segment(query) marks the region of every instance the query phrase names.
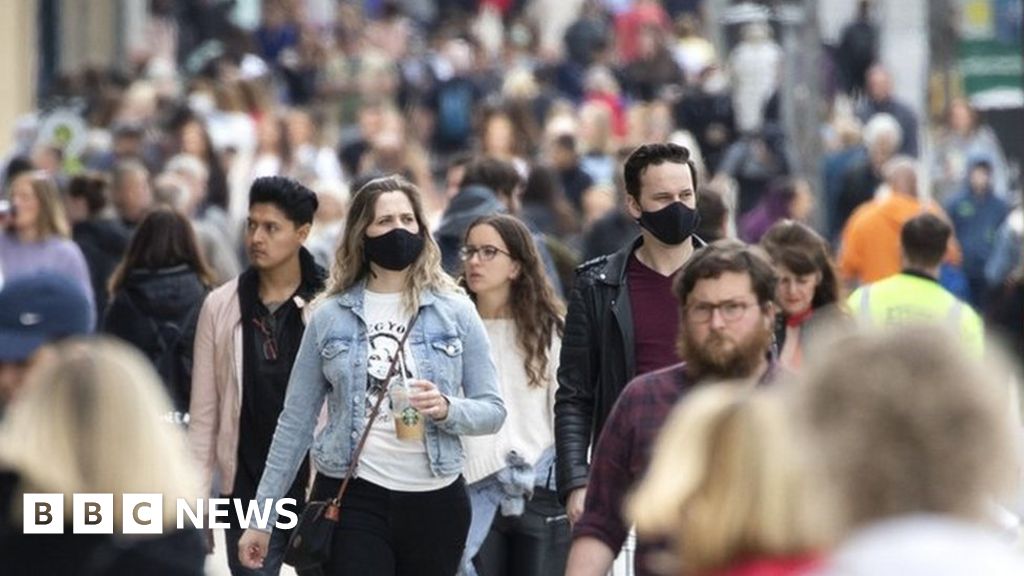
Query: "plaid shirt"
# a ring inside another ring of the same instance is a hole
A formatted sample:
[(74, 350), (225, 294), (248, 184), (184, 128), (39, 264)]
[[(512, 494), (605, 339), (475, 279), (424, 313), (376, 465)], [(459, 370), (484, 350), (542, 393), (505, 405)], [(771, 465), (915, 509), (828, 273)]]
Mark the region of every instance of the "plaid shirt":
[[(593, 455), (583, 515), (574, 527), (573, 539), (588, 536), (598, 539), (616, 553), (621, 549), (630, 529), (622, 514), (624, 499), (647, 468), (655, 440), (664, 422), (681, 397), (696, 384), (686, 372), (684, 362), (634, 378), (624, 390), (616, 402), (601, 434)], [(658, 543), (638, 541), (634, 564), (636, 576), (653, 574), (645, 567), (646, 558), (651, 551), (663, 549)], [(760, 385), (777, 378), (778, 366), (773, 361), (757, 384)]]

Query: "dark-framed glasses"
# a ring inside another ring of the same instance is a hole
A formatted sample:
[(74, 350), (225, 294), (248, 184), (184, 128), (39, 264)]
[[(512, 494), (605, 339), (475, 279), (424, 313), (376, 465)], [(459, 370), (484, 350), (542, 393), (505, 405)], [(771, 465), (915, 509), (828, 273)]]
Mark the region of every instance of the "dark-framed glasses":
[(712, 320), (715, 310), (719, 311), (723, 320), (727, 322), (734, 322), (743, 318), (749, 308), (757, 306), (757, 304), (743, 301), (731, 300), (713, 304), (705, 302), (698, 303), (687, 306), (686, 311), (687, 317), (690, 321), (698, 323), (706, 323)]
[(507, 256), (511, 259), (511, 254), (494, 246), (490, 245), (475, 246), (471, 245), (466, 245), (460, 248), (460, 259), (463, 261), (470, 261), (475, 255), (479, 255), (480, 259), (485, 262), (493, 260), (499, 253)]

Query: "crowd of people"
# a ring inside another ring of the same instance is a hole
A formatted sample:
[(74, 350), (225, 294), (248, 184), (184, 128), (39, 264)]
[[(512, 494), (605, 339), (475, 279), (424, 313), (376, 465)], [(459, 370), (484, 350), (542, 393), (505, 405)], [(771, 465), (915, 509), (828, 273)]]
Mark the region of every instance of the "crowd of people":
[[(965, 100), (954, 100), (935, 139), (908, 105), (894, 98), (890, 74), (879, 62), (869, 2), (845, 31), (838, 52), (820, 187), (796, 174), (779, 108), (781, 52), (769, 21), (747, 24), (731, 52), (718, 56), (703, 27), (701, 1), (457, 2), (440, 12), (432, 2), (338, 3), (329, 17), (301, 1), (265, 0), (259, 27), (245, 32), (218, 3), (150, 3), (147, 45), (134, 52), (132, 74), (95, 72), (63, 78), (54, 90), (90, 126), (86, 145), (77, 152), (22, 129), (3, 166), (0, 247), (0, 572), (72, 574), (202, 574), (213, 532), (173, 528), (173, 498), (222, 497), (248, 502), (340, 500), (342, 511), (325, 562), (293, 566), (298, 574), (606, 576), (624, 549), (630, 575), (1020, 574), (1020, 409), (1015, 386), (1024, 363), (1024, 230), (1020, 188), (994, 134)], [(21, 494), (75, 492), (164, 494), (166, 534), (44, 537), (21, 533)], [(266, 529), (232, 518), (223, 538), (230, 573), (277, 575), (295, 530), (276, 528), (274, 511)]]

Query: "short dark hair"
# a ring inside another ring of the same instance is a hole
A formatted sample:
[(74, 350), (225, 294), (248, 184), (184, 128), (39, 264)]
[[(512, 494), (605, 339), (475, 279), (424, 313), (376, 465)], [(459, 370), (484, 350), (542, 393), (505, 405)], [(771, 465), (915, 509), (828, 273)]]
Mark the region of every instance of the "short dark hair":
[(993, 172), (993, 167), (992, 163), (989, 159), (985, 158), (973, 160), (970, 165), (969, 172), (972, 172), (976, 169), (984, 169), (990, 176)]
[(109, 181), (102, 173), (91, 171), (86, 171), (72, 177), (68, 185), (68, 196), (72, 198), (80, 198), (85, 200), (90, 216), (94, 216), (100, 212), (106, 207), (108, 200), (108, 191)]
[(722, 239), (722, 230), (729, 212), (721, 193), (717, 190), (709, 187), (702, 187), (697, 196), (696, 206), (701, 219), (696, 233), (703, 241), (712, 242)]
[(690, 152), (686, 147), (671, 143), (652, 143), (639, 146), (631, 152), (624, 165), (624, 180), (626, 192), (639, 202), (641, 190), (641, 177), (644, 171), (651, 165), (658, 165), (668, 162), (673, 163), (684, 164), (689, 167), (691, 174), (695, 192), (698, 185), (698, 177), (696, 167), (690, 156)]
[(486, 187), (500, 197), (509, 197), (522, 182), (521, 177), (513, 164), (493, 157), (481, 156), (471, 160), (466, 166), (461, 187), (474, 185)]
[(250, 189), (249, 207), (259, 203), (266, 203), (273, 204), (284, 213), (286, 217), (298, 226), (311, 223), (318, 206), (318, 201), (315, 193), (296, 181), (291, 179), (279, 176), (269, 176), (256, 179)]
[(689, 296), (698, 281), (708, 279), (716, 279), (728, 272), (745, 273), (750, 277), (753, 290), (757, 298), (759, 305), (763, 308), (773, 300), (776, 283), (776, 274), (766, 258), (759, 249), (735, 240), (728, 239), (718, 241), (698, 250), (693, 254), (677, 277), (673, 286), (675, 294), (681, 306), (685, 306)]
[(908, 265), (927, 268), (931, 268), (940, 264), (946, 252), (949, 240), (952, 234), (952, 227), (941, 218), (929, 212), (925, 212), (912, 218), (905, 223), (901, 230), (901, 245)]

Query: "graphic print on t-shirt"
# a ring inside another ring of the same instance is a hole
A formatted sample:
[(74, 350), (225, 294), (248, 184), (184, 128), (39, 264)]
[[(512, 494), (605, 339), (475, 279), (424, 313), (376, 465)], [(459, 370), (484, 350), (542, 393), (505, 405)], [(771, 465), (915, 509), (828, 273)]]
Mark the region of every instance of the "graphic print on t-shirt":
[[(395, 322), (391, 320), (385, 320), (368, 325), (369, 339), (367, 369), (366, 413), (369, 414), (381, 394), (396, 386), (403, 386), (403, 379), (413, 378), (408, 366), (408, 346), (404, 351), (395, 370), (395, 375), (386, 386), (385, 380), (406, 328), (405, 324)], [(392, 410), (390, 396), (383, 404), (376, 421), (390, 423)]]

